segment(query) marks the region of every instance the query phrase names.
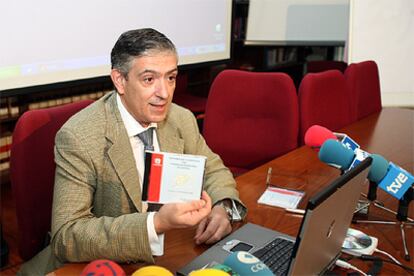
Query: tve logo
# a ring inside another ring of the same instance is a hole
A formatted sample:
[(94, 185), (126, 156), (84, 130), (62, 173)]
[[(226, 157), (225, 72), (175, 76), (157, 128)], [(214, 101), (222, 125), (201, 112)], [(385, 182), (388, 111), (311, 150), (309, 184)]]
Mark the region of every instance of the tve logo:
[(401, 199), (405, 193), (411, 186), (414, 182), (414, 177), (406, 171), (398, 166), (390, 162), (390, 164), (387, 175), (382, 179), (378, 186), (385, 191), (398, 199)]

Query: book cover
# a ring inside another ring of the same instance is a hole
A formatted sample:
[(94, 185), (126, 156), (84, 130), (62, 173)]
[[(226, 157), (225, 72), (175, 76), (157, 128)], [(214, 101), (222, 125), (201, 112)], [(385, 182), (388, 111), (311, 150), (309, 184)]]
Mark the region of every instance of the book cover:
[(202, 191), (205, 165), (207, 157), (194, 155), (147, 151), (145, 159), (145, 168), (143, 184), (142, 200), (152, 203), (157, 203), (161, 204), (177, 202), (182, 202), (200, 199)]

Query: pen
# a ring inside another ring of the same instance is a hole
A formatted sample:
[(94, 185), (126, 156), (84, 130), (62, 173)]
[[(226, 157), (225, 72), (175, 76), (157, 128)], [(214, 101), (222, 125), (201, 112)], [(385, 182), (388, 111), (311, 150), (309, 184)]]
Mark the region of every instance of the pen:
[(286, 211), (289, 212), (297, 214), (301, 214), (301, 215), (305, 214), (305, 210), (301, 209), (297, 209), (285, 208)]
[(269, 167), (268, 170), (267, 174), (266, 183), (268, 186), (270, 183), (270, 181), (272, 173), (272, 167)]

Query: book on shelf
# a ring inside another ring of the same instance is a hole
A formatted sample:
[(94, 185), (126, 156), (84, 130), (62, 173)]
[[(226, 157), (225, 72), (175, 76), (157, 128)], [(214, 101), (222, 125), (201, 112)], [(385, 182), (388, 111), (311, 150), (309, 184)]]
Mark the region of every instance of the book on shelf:
[(143, 183), (142, 200), (151, 203), (161, 204), (179, 202), (183, 202), (200, 199), (202, 191), (206, 158), (205, 156), (160, 152), (146, 151), (145, 160), (145, 169)]
[(12, 135), (10, 134), (7, 135), (2, 137), (0, 137), (0, 171), (4, 171), (9, 169), (9, 165), (10, 151), (12, 140)]
[(2, 100), (0, 103), (0, 118), (3, 119), (11, 118), (16, 117), (19, 115), (19, 107), (15, 101), (11, 100)]
[(7, 159), (7, 161), (0, 161), (0, 172), (8, 170), (10, 167), (10, 163)]

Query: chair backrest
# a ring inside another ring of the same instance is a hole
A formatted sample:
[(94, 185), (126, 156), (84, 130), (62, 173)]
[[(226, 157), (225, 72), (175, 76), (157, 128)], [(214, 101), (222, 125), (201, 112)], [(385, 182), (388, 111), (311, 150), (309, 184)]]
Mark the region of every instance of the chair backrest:
[(306, 72), (309, 73), (316, 73), (325, 71), (330, 70), (336, 70), (334, 69), (341, 71), (342, 73), (346, 71), (347, 65), (348, 64), (342, 61), (321, 60), (319, 61), (310, 61), (306, 63)]
[(367, 116), (373, 113), (378, 112), (382, 109), (380, 85), (378, 69), (377, 64), (373, 61), (365, 61), (363, 62), (350, 64), (345, 72), (346, 81), (349, 88), (350, 98), (352, 102), (352, 114), (355, 120), (357, 120)]
[(345, 78), (341, 72), (337, 70), (329, 70), (318, 73), (308, 73), (302, 80), (299, 89), (299, 95), (300, 130), (299, 143), (303, 144), (304, 135), (308, 128), (313, 125), (316, 124), (323, 126), (333, 131), (341, 128), (352, 122), (351, 109)]
[(188, 90), (188, 77), (187, 73), (177, 74), (176, 84), (173, 101), (179, 105), (183, 106), (191, 111), (197, 116), (204, 114), (207, 100), (207, 98), (199, 96), (193, 95)]
[(235, 70), (224, 70), (216, 76), (211, 86), (207, 103), (204, 123), (203, 134), (209, 147), (223, 159), (225, 165), (229, 167), (234, 174), (239, 174), (258, 166), (297, 147), (298, 123), (298, 109), (296, 89), (291, 78), (286, 73), (268, 73), (250, 72)]
[(25, 112), (18, 120), (14, 130), (11, 149), (10, 168), (10, 174), (13, 194), (15, 199), (17, 216), (19, 252), (24, 261), (31, 258), (45, 246), (45, 240), (50, 229), (51, 225), (51, 214), (55, 173), (54, 152), (54, 141), (56, 133), (61, 127), (71, 116), (91, 103), (93, 100), (84, 100), (82, 101), (52, 108), (33, 110)]

